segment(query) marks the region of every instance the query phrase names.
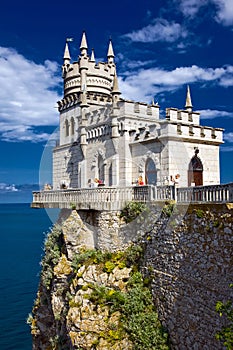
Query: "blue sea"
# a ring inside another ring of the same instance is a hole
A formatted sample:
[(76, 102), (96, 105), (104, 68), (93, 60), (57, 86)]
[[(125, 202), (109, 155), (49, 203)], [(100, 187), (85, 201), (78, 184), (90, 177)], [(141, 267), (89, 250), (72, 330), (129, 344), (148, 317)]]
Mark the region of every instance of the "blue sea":
[(43, 209), (31, 209), (29, 203), (4, 203), (0, 203), (0, 228), (1, 242), (0, 267), (0, 350), (32, 350), (32, 341), (30, 332), (30, 328), (26, 323), (27, 316), (31, 312), (36, 295), (39, 281), (40, 265), (41, 258), (43, 254), (43, 247), (45, 236), (50, 230), (53, 224), (57, 219), (59, 211), (55, 209), (51, 209), (47, 211)]

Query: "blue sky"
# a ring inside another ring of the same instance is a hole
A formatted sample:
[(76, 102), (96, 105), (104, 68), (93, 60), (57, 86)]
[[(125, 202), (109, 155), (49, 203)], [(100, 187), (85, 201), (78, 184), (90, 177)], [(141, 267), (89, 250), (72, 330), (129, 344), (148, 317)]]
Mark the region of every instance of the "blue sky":
[[(167, 107), (183, 108), (185, 103), (186, 87), (190, 85), (194, 111), (201, 111), (201, 124), (225, 128), (224, 137), (225, 143), (221, 148), (221, 179), (223, 183), (233, 181), (233, 59), (233, 0), (151, 0), (140, 1), (136, 0), (100, 1), (49, 1), (30, 2), (26, 1), (3, 1), (1, 2), (0, 23), (0, 148), (0, 183), (38, 183), (40, 162), (46, 144), (49, 138), (54, 138), (58, 124), (57, 101), (62, 97), (62, 85), (61, 70), (65, 41), (68, 36), (75, 39), (70, 45), (70, 50), (73, 61), (78, 58), (82, 31), (85, 30), (90, 51), (94, 47), (96, 60), (105, 60), (110, 36), (113, 44), (122, 97), (135, 100), (149, 102), (153, 99), (160, 104), (162, 116)], [(44, 165), (49, 171), (51, 166), (48, 155), (46, 155)]]

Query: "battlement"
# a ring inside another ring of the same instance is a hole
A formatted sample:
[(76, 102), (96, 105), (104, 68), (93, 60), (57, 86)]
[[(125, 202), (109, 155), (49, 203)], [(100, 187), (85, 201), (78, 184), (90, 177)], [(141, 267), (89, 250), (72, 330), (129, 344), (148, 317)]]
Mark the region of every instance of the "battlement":
[(93, 50), (91, 56), (88, 55), (87, 48), (85, 33), (83, 33), (82, 41), (80, 48), (80, 55), (77, 61), (71, 63), (71, 60), (69, 52), (68, 44), (66, 43), (64, 58), (64, 62), (62, 67), (64, 83), (64, 97), (74, 93), (79, 95), (81, 92), (92, 93), (102, 94), (106, 96), (110, 96), (113, 86), (115, 71), (115, 64), (113, 60), (114, 56), (111, 43), (110, 41), (107, 58), (108, 56), (107, 62), (96, 62), (94, 55), (94, 51)]
[(149, 104), (142, 102), (138, 102), (126, 100), (122, 100), (119, 104), (120, 110), (120, 115), (123, 115), (130, 118), (136, 118), (137, 120), (141, 118), (144, 119), (148, 119), (152, 121), (160, 119), (159, 118), (159, 106), (154, 104)]
[(186, 110), (180, 110), (176, 108), (166, 108), (166, 119), (172, 121), (178, 121), (176, 122), (191, 124), (200, 125), (200, 113)]

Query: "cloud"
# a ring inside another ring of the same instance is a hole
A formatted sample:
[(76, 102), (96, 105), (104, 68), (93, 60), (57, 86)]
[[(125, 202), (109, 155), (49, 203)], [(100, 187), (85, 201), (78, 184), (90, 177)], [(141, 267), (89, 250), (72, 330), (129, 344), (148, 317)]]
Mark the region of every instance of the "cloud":
[[(181, 0), (180, 3), (180, 9), (184, 16), (193, 17), (196, 15), (201, 7), (208, 4), (208, 0)], [(175, 0), (175, 4), (176, 2), (176, 0)]]
[(224, 141), (233, 143), (233, 132), (228, 132), (230, 133), (225, 133), (224, 136)]
[(207, 109), (208, 110), (202, 110), (196, 111), (200, 113), (202, 119), (213, 119), (217, 118), (226, 117), (232, 118), (233, 117), (233, 113), (227, 112), (228, 111), (223, 111)]
[(49, 135), (45, 133), (36, 133), (36, 126), (55, 125), (58, 123), (58, 115), (55, 107), (57, 101), (61, 98), (56, 90), (59, 89), (60, 79), (58, 76), (58, 66), (56, 62), (46, 61), (41, 65), (27, 59), (12, 48), (0, 47), (0, 83), (1, 87), (0, 92), (0, 129), (2, 140), (9, 141), (25, 141), (40, 142), (45, 140)]
[[(162, 69), (156, 68), (142, 69), (136, 72), (124, 72), (119, 79), (120, 88), (123, 96), (128, 99), (141, 100), (145, 101), (159, 93), (167, 91), (174, 91), (186, 84), (201, 82), (212, 82), (217, 85), (224, 86), (233, 86), (233, 66), (222, 67), (218, 68), (204, 68), (194, 65), (189, 67), (178, 67), (170, 71)], [(228, 85), (225, 83), (228, 82)]]
[(152, 24), (150, 24), (143, 28), (124, 35), (122, 36), (136, 42), (150, 43), (162, 41), (169, 42), (175, 42), (180, 38), (184, 38), (188, 35), (186, 31), (179, 23), (173, 22), (168, 22), (167, 20), (160, 18), (154, 20)]
[[(198, 14), (199, 10), (205, 6), (208, 7), (206, 6), (214, 5), (213, 9), (215, 14), (213, 18), (218, 22), (223, 25), (225, 26), (229, 26), (233, 25), (233, 4), (232, 0), (181, 0), (179, 3), (179, 8), (185, 17), (189, 17), (193, 18)], [(178, 0), (174, 0), (175, 5), (177, 1)]]
[(233, 4), (232, 0), (213, 0), (214, 4), (215, 3), (217, 10), (216, 16), (216, 20), (220, 23), (226, 26), (230, 26), (233, 25)]

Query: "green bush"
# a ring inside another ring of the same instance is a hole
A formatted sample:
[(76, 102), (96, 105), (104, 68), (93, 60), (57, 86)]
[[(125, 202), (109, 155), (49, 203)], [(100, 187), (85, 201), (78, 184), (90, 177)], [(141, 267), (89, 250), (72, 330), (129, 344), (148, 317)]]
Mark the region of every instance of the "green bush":
[[(228, 320), (228, 324), (219, 331), (216, 335), (216, 339), (222, 341), (227, 350), (232, 350), (233, 348), (233, 303), (230, 299), (228, 301), (224, 303), (220, 301), (219, 300), (216, 304), (216, 310), (220, 316), (221, 317), (224, 315), (227, 319)], [(230, 287), (233, 287), (233, 284), (231, 284)]]
[(120, 217), (121, 218), (127, 223), (129, 223), (136, 219), (138, 216), (144, 212), (148, 211), (148, 207), (143, 203), (137, 202), (131, 201), (133, 202), (128, 202), (126, 206), (121, 210)]

